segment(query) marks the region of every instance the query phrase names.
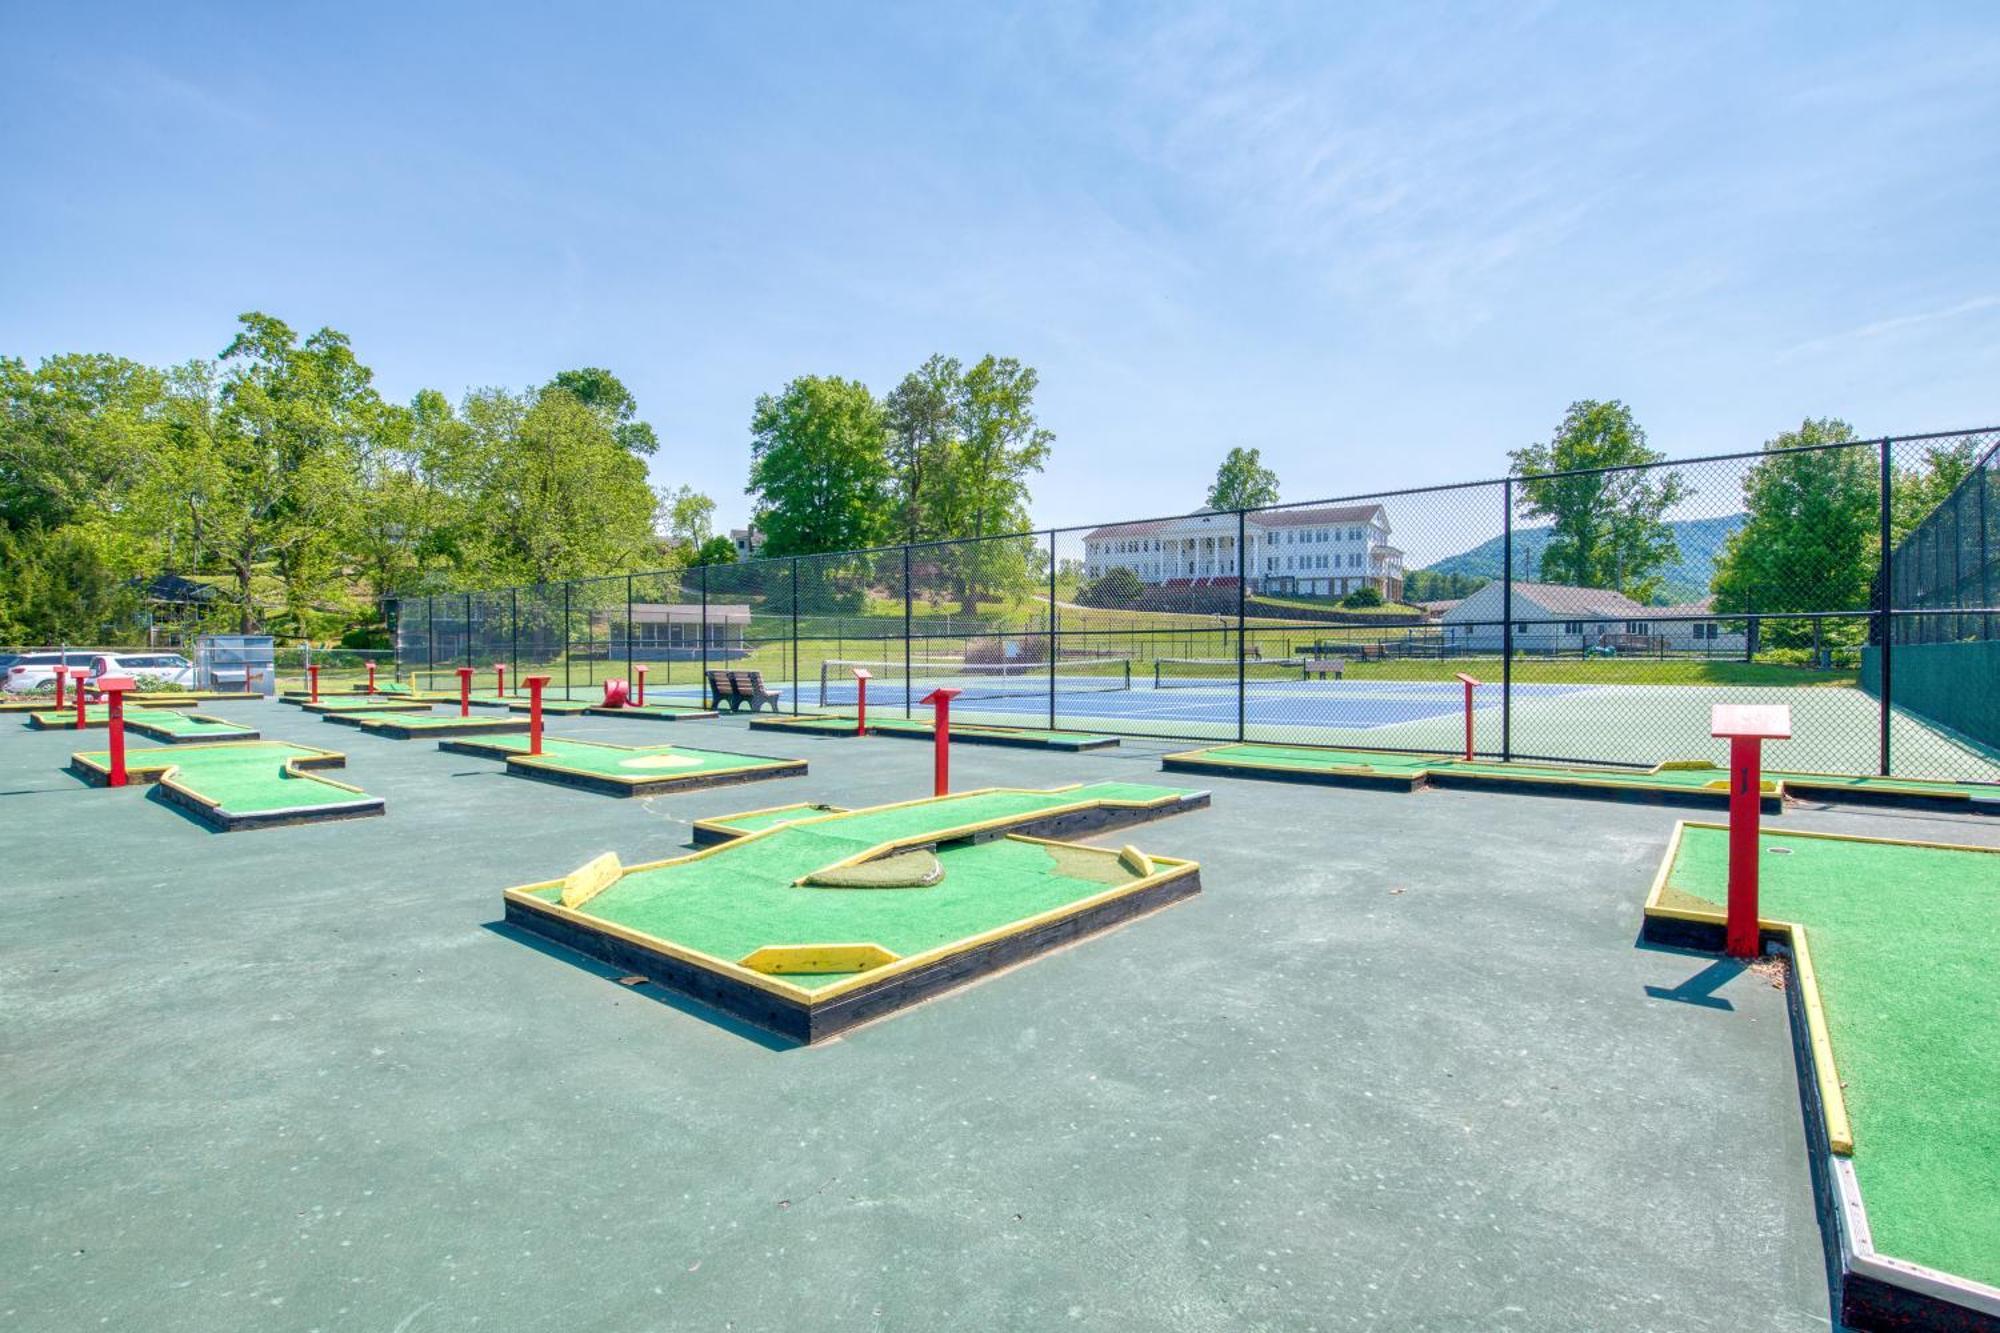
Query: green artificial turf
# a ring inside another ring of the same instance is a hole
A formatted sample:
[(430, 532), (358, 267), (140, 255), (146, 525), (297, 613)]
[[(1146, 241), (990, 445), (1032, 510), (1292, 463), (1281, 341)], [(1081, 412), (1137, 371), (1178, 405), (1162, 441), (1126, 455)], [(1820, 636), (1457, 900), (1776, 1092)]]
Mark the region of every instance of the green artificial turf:
[[(205, 746), (177, 746), (157, 749), (127, 750), (127, 770), (140, 772), (174, 768), (176, 784), (219, 803), (224, 810), (237, 814), (308, 808), (360, 799), (356, 793), (309, 773), (289, 776), (283, 768), (288, 760), (318, 756), (322, 751), (283, 742), (264, 741)], [(108, 751), (84, 753), (84, 760), (101, 767), (109, 766)]]
[[(1804, 924), (1856, 1144), (1853, 1161), (1876, 1246), (1882, 1253), (1991, 1284), (2000, 1284), (2000, 988), (1996, 988), (1994, 945), (2000, 942), (2000, 853), (1763, 834), (1760, 864), (1760, 915)], [(1727, 898), (1727, 834), (1721, 829), (1685, 828), (1667, 886), (1722, 908)]]
[(811, 803), (810, 802), (702, 821), (709, 826), (745, 834), (780, 825), (839, 812), (830, 807)]
[[(1007, 791), (974, 793), (865, 810), (782, 827), (694, 860), (629, 874), (585, 905), (586, 914), (733, 962), (767, 944), (874, 943), (906, 957), (1103, 892), (1107, 883), (1066, 874), (1045, 846), (1003, 839), (950, 846), (939, 853), (947, 871), (943, 883), (923, 890), (796, 888), (794, 880), (878, 845), (1092, 800), (1145, 803), (1180, 794), (1173, 789), (1130, 783), (1102, 783), (1064, 791)], [(803, 975), (787, 979), (814, 989), (841, 979), (841, 975)]]
[[(1002, 736), (1038, 741), (1053, 748), (1077, 748), (1111, 739), (1085, 733), (973, 723), (953, 722), (950, 732), (955, 736)], [(784, 728), (852, 735), (855, 730), (855, 719), (851, 716), (810, 715), (782, 716), (776, 719)], [(868, 726), (871, 732), (891, 732), (929, 737), (934, 735), (934, 724), (928, 720), (871, 717)]]
[(255, 729), (220, 719), (162, 709), (126, 709), (126, 720), (133, 726), (176, 736), (220, 738), (254, 733)]
[[(477, 747), (498, 757), (510, 754), (527, 762), (580, 771), (621, 780), (640, 781), (710, 772), (744, 769), (789, 761), (672, 745), (626, 746), (545, 736), (540, 757), (528, 754), (530, 740), (525, 734), (477, 741)], [(676, 756), (696, 761), (685, 765), (663, 765), (646, 762), (653, 758)]]
[(693, 713), (706, 714), (713, 711), (693, 702), (655, 702), (641, 706), (629, 705), (610, 711), (605, 715), (647, 717), (673, 717)]
[[(324, 695), (318, 703), (303, 703), (303, 707), (308, 711), (324, 714), (336, 713), (345, 715), (381, 712), (384, 701), (383, 696), (348, 696), (328, 697)], [(405, 698), (388, 700), (409, 711), (399, 715), (422, 715), (410, 705), (419, 701)]]
[(518, 719), (474, 716), (465, 718), (454, 712), (447, 714), (386, 711), (378, 713), (364, 712), (343, 713), (343, 720), (352, 721), (366, 729), (379, 728), (416, 731), (465, 728), (490, 729), (519, 728), (523, 723)]

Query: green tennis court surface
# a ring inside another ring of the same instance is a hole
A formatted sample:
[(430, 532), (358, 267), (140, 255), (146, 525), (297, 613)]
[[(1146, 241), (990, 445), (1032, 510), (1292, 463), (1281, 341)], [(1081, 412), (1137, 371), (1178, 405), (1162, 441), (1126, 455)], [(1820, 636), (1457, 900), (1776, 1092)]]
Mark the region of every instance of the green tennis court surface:
[(771, 823), (725, 844), (672, 860), (628, 868), (604, 857), (562, 880), (507, 891), (508, 920), (645, 974), (796, 1039), (810, 1041), (1199, 891), (1195, 863), (1025, 837), (1024, 832), (1092, 832), (1205, 806), (1207, 794), (1141, 784), (1110, 782), (1045, 791), (995, 789)]
[[(277, 741), (242, 741), (211, 745), (185, 745), (162, 749), (127, 750), (128, 778), (135, 785), (157, 782), (168, 801), (225, 830), (383, 814), (383, 801), (349, 785), (320, 775), (314, 770), (344, 766), (345, 756), (337, 752)], [(94, 785), (105, 785), (111, 772), (108, 751), (72, 754), (70, 770)]]
[[(1066, 731), (954, 722), (949, 731), (954, 742), (1074, 751), (1114, 747), (1120, 743), (1116, 737)], [(855, 735), (855, 719), (834, 715), (812, 714), (796, 716), (753, 716), (748, 725), (753, 730), (766, 730), (806, 734)], [(867, 729), (871, 735), (934, 740), (934, 725), (929, 719), (870, 718)]]
[[(1760, 916), (1805, 926), (1820, 999), (1853, 1134), (1852, 1164), (1877, 1252), (1989, 1284), (2000, 1285), (2000, 993), (1995, 990), (1994, 944), (2000, 940), (2000, 855), (1988, 850), (1773, 832), (1762, 836)], [(1660, 906), (1722, 911), (1727, 899), (1727, 833), (1720, 827), (1685, 824), (1662, 887)]]
[[(1698, 760), (1641, 770), (1552, 765), (1290, 746), (1244, 744), (1219, 746), (1163, 756), (1164, 770), (1411, 790), (1427, 785), (1546, 791), (1564, 795), (1626, 796), (1719, 806), (1728, 804), (1728, 773)], [(1888, 804), (1937, 804), (1970, 812), (2000, 812), (2000, 789), (1990, 785), (1795, 773), (1779, 770), (1762, 773), (1765, 808), (1775, 809), (1784, 796), (1809, 796), (1833, 800), (1863, 800)]]
[(805, 774), (806, 761), (739, 754), (672, 745), (628, 746), (544, 735), (542, 754), (530, 755), (528, 737), (518, 736), (501, 739), (440, 741), (441, 750), (504, 761), (508, 773), (577, 786), (606, 795), (637, 796)]
[(395, 740), (516, 733), (525, 732), (531, 724), (526, 718), (461, 716), (456, 713), (413, 712), (396, 710), (378, 711), (337, 711), (326, 714), (322, 720), (332, 724), (356, 727), (371, 735)]

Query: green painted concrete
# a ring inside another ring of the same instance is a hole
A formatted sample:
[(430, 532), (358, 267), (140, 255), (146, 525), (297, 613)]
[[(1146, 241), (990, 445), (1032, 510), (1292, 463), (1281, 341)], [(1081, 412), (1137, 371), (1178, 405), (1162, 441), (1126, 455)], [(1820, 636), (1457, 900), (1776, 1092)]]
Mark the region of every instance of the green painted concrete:
[[(498, 765), (419, 746), (355, 745), (344, 777), (389, 801), (388, 817), (226, 838), (63, 773), (74, 736), (20, 731), (0, 742), (0, 990), (6, 997), (4, 1307), (21, 1329), (288, 1330), (931, 1328), (1664, 1330), (1825, 1332), (1828, 1304), (1782, 992), (1714, 958), (1634, 946), (1635, 915), (1677, 814), (1651, 806), (1511, 798), (1467, 790), (1404, 796), (1203, 776), (1214, 808), (1104, 838), (1200, 859), (1206, 892), (1171, 910), (821, 1046), (776, 1050), (709, 1011), (497, 925), (500, 888), (560, 875), (607, 849), (631, 863), (683, 854), (693, 820), (779, 802), (733, 786), (625, 802), (504, 775)], [(787, 738), (813, 765), (783, 796), (863, 807), (927, 793), (931, 755), (909, 741)], [(1158, 745), (1077, 755), (970, 746), (953, 758), (964, 787), (1156, 778)], [(2000, 841), (1996, 822), (1803, 809), (1786, 821), (1833, 830)], [(330, 730), (297, 710), (230, 702), (212, 710), (292, 740), (325, 744)], [(614, 742), (656, 741), (658, 722), (587, 718), (576, 729)], [(744, 744), (741, 724), (698, 721), (673, 732), (718, 750)]]
[[(1995, 990), (1994, 946), (2000, 943), (2000, 854), (1806, 838), (1766, 832), (1760, 859), (1760, 915), (1805, 924), (1855, 1139), (1854, 1165), (1876, 1245), (1883, 1253), (2000, 1286), (2000, 993)], [(1727, 901), (1728, 850), (1725, 830), (1688, 828), (1667, 885), (1720, 907)]]
[[(856, 811), (783, 827), (685, 862), (630, 874), (586, 904), (586, 914), (731, 961), (765, 945), (868, 942), (904, 956), (931, 949), (1103, 892), (1108, 884), (1063, 873), (1044, 847), (1002, 840), (941, 851), (946, 879), (932, 888), (908, 890), (797, 888), (794, 881), (884, 842), (943, 833), (951, 829), (1091, 800), (1141, 802), (1171, 795), (1175, 789), (1105, 782), (1075, 791), (972, 793), (885, 809)], [(789, 978), (810, 989), (833, 983), (840, 974)]]

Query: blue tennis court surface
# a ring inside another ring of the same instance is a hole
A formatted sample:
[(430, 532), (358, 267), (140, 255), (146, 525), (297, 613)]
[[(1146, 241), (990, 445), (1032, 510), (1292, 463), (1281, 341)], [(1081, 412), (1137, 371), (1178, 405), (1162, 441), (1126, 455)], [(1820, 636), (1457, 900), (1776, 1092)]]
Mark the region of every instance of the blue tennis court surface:
[[(1456, 682), (1299, 680), (1249, 682), (1243, 688), (1248, 722), (1362, 729), (1462, 715), (1464, 691)], [(1169, 686), (1164, 689), (1136, 681), (1130, 689), (1062, 689), (1060, 681), (1055, 698), (1058, 720), (1110, 719), (1155, 722), (1234, 723), (1239, 702), (1235, 683)], [(983, 698), (975, 687), (953, 703), (962, 712), (1047, 720), (1050, 696), (1044, 691)], [(1514, 701), (1552, 699), (1594, 691), (1603, 687), (1559, 684), (1515, 684)], [(828, 682), (824, 694), (824, 707), (851, 708), (856, 701), (853, 684)], [(870, 688), (870, 705), (902, 708), (905, 692), (900, 683)], [(1475, 697), (1475, 708), (1499, 707), (1500, 693), (1497, 688)], [(912, 690), (913, 703), (932, 687), (925, 685)]]

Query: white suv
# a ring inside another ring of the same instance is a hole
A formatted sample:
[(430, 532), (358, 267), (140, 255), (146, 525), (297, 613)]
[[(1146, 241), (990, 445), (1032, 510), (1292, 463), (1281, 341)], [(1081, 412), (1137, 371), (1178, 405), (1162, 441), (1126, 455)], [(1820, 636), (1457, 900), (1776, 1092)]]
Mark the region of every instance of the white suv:
[(191, 687), (193, 682), (193, 666), (184, 656), (170, 653), (145, 653), (100, 654), (92, 660), (89, 676), (92, 683), (105, 676), (130, 676), (143, 687)]
[(6, 665), (4, 680), (0, 680), (0, 690), (11, 693), (53, 692), (55, 683), (54, 668), (59, 665), (67, 666), (73, 675), (85, 673), (101, 655), (91, 651), (70, 651), (66, 652), (52, 651), (26, 651)]

